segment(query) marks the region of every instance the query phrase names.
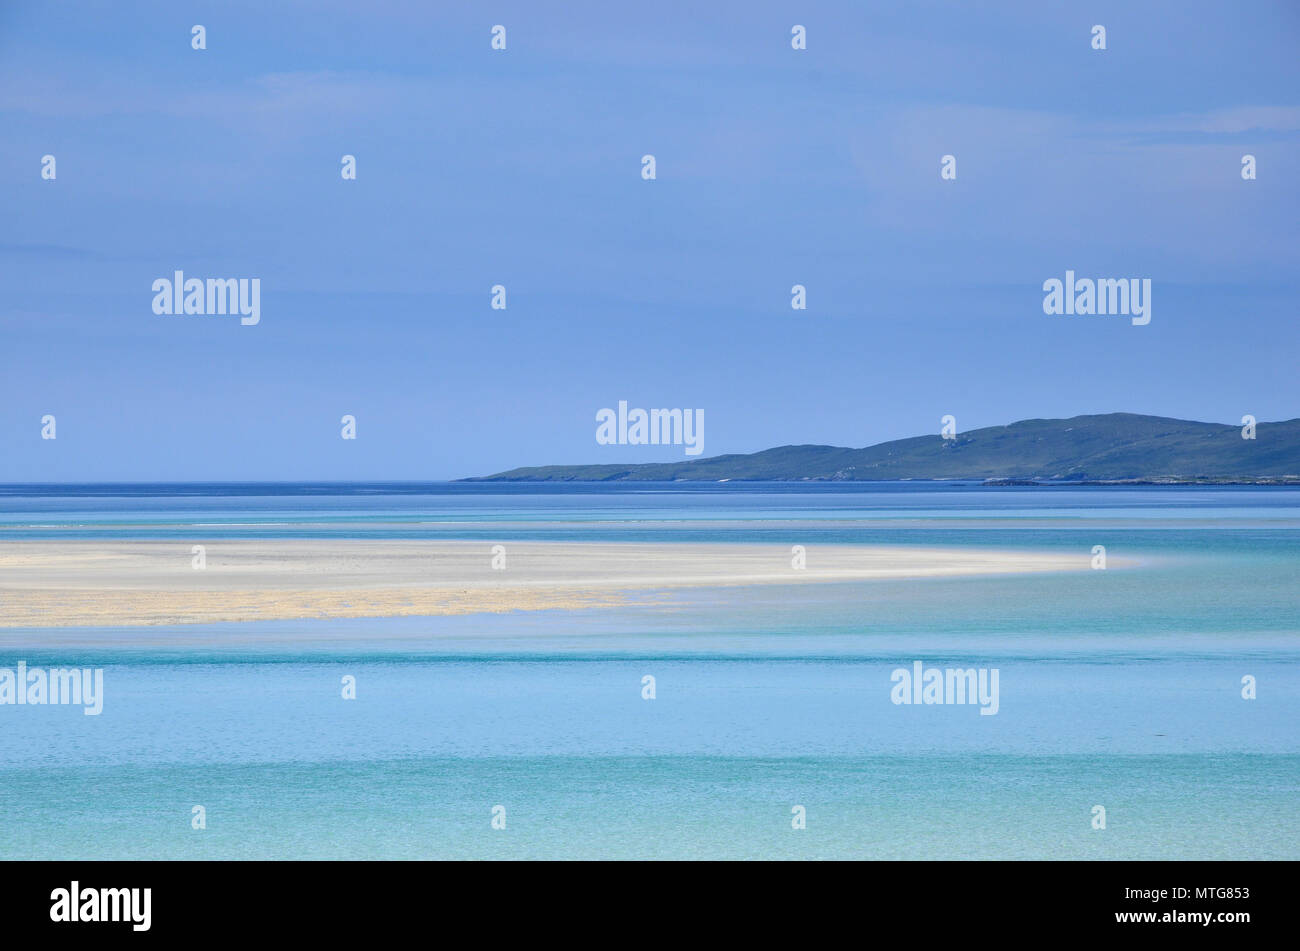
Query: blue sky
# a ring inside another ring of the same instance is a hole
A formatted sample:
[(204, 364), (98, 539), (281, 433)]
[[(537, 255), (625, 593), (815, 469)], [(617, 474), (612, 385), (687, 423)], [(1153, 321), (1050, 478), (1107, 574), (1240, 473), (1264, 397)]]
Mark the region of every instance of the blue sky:
[[(794, 443), (866, 444), (937, 430), (946, 413), (964, 430), (1024, 419), (1121, 410), (1229, 422), (1297, 417), (1297, 237), (1300, 206), (1300, 6), (1293, 3), (1024, 4), (698, 3), (79, 3), (6, 2), (0, 18), (0, 481), (460, 478), (525, 464), (682, 460), (682, 447), (597, 446), (595, 411), (618, 404), (705, 410), (705, 456)], [(179, 268), (189, 276), (260, 278), (262, 322), (153, 315), (151, 283)], [(1152, 279), (1152, 321), (1043, 315), (1042, 282), (1065, 273)], [(808, 310), (790, 310), (792, 284), (808, 287)], [(940, 180), (941, 155), (956, 155), (958, 179)], [(1090, 49), (1091, 25), (1106, 25), (1108, 50)], [(357, 156), (357, 181), (339, 177), (341, 155)], [(358, 439), (340, 439), (341, 415), (357, 416)], [(493, 24), (507, 27), (507, 51), (489, 49)], [(489, 289), (506, 285), (508, 310), (489, 308)], [(641, 180), (642, 154), (656, 155), (658, 180)], [(207, 50), (190, 49), (191, 25), (207, 27)], [(1257, 156), (1258, 180), (1241, 180), (1244, 153)], [(807, 27), (808, 49), (789, 48), (794, 23)], [(39, 438), (43, 415), (57, 416), (57, 440)], [(56, 156), (57, 180), (40, 179), (42, 155)]]

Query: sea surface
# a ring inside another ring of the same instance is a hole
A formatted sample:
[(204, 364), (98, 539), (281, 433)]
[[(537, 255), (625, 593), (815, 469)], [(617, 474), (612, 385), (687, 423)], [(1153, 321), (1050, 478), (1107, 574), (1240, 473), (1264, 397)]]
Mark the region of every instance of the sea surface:
[[(184, 552), (193, 538), (465, 538), (509, 545), (511, 540), (739, 542), (805, 547), (810, 565), (846, 544), (998, 548), (1078, 553), (1079, 573), (692, 589), (617, 608), (472, 616), (97, 629), (5, 629), (0, 599), (0, 666), (103, 667), (104, 713), (88, 718), (79, 707), (0, 706), (0, 859), (151, 858), (1300, 859), (1300, 490), (1282, 487), (987, 487), (965, 484), (726, 484), (546, 485), (0, 486), (0, 539), (175, 539)], [(927, 667), (998, 670), (998, 713), (982, 716), (979, 704), (894, 704), (892, 672)], [(1106, 547), (1107, 570), (1088, 568), (1096, 545)], [(356, 700), (342, 699), (342, 678), (355, 677)], [(203, 806), (207, 828), (193, 829), (194, 806)], [(645, 677), (654, 677), (654, 699), (643, 699)]]

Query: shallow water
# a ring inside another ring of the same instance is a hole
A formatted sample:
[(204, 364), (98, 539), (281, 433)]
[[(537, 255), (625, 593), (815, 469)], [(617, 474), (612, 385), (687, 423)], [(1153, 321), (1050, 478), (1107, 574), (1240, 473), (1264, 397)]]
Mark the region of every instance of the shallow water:
[[(1095, 543), (1132, 566), (1080, 573), (689, 590), (623, 608), (507, 615), (135, 629), (0, 631), (0, 665), (104, 666), (104, 713), (88, 718), (76, 707), (0, 707), (0, 856), (11, 858), (213, 857), (1226, 858), (1300, 858), (1300, 491), (1238, 488), (744, 487), (448, 487), (427, 494), (314, 496), (9, 496), (0, 501), (0, 538), (193, 537), (324, 536), (740, 541), (806, 545), (810, 561), (845, 543), (1031, 548), (1089, 553)], [(891, 672), (919, 660), (927, 666), (998, 669), (998, 713), (981, 716), (979, 706), (893, 704)], [(342, 676), (356, 677), (357, 700), (341, 699)], [(193, 805), (206, 807), (207, 830), (191, 829)], [(806, 807), (807, 829), (791, 829), (792, 807)], [(1242, 677), (1255, 677), (1258, 699), (1242, 699)], [(1106, 807), (1107, 828), (1092, 828), (1093, 806)], [(506, 829), (490, 827), (495, 805), (505, 806)], [(644, 676), (655, 677), (655, 700), (641, 699)]]

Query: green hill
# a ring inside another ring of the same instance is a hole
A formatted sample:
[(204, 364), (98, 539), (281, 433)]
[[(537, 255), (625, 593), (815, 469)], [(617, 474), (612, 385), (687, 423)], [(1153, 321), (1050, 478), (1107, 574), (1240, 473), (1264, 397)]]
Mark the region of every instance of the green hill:
[(896, 440), (860, 449), (810, 445), (780, 447), (749, 454), (735, 454), (669, 463), (547, 466), (520, 468), (468, 481), (792, 481), (815, 480), (838, 481), (942, 480), (959, 479), (1090, 482), (1154, 481), (1159, 482), (1300, 482), (1300, 419), (1257, 424), (1255, 440), (1242, 439), (1240, 426), (1119, 413), (1052, 420), (1035, 419), (965, 432), (948, 441), (935, 434)]

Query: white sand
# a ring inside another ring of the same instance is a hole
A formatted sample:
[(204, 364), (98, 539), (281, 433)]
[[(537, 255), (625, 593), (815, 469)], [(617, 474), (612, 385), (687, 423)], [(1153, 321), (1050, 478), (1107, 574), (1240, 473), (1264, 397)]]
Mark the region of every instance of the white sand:
[[(957, 576), (1089, 569), (1089, 555), (991, 550), (808, 545), (805, 570), (793, 569), (791, 546), (747, 544), (503, 542), (507, 567), (494, 571), (492, 543), (476, 541), (368, 540), (258, 540), (199, 541), (0, 541), (0, 627), (127, 626), (303, 618), (420, 616), (584, 607), (624, 603), (636, 593), (690, 586), (721, 586)], [(206, 546), (206, 569), (192, 568), (192, 545)]]

